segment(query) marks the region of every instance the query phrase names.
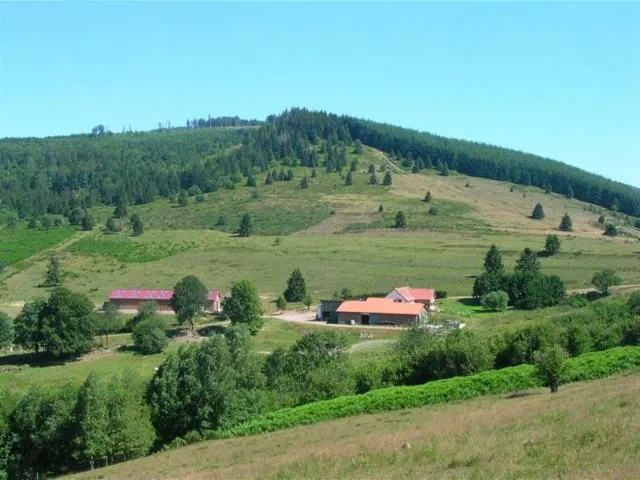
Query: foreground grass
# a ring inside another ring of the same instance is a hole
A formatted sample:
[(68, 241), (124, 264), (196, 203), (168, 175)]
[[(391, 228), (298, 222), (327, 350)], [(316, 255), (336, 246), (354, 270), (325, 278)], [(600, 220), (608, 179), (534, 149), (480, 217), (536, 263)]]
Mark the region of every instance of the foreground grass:
[[(637, 426), (640, 420), (640, 370), (629, 374), (595, 381), (563, 386), (558, 394), (550, 395), (546, 389), (531, 389), (526, 396), (517, 397), (495, 395), (455, 404), (434, 405), (421, 408), (353, 417), (261, 435), (203, 443), (72, 477), (92, 479), (169, 479), (260, 478), (285, 479), (355, 478), (617, 478), (639, 478)], [(401, 449), (404, 442), (410, 442), (411, 449)]]

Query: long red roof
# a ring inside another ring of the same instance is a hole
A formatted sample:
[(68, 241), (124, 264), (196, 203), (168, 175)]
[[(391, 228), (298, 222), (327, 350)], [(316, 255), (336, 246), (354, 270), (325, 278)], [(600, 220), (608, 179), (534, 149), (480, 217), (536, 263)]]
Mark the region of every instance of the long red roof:
[(377, 314), (400, 315), (418, 315), (423, 311), (424, 307), (421, 303), (411, 303), (397, 302), (391, 299), (383, 298), (370, 297), (364, 301), (345, 301), (337, 309), (337, 313), (366, 313)]
[[(170, 300), (174, 292), (173, 290), (163, 290), (141, 289), (115, 289), (110, 292), (109, 300), (166, 300)], [(219, 301), (221, 297), (219, 290), (210, 290), (207, 297), (211, 301)]]

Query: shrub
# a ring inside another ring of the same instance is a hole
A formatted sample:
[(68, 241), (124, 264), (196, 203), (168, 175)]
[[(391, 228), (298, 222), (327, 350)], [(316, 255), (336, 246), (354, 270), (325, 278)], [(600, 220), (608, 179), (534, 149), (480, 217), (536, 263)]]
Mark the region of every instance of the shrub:
[[(542, 386), (542, 382), (535, 374), (534, 367), (530, 365), (521, 366), (489, 371), (466, 377), (458, 377), (430, 382), (422, 385), (394, 387), (375, 390), (362, 395), (341, 397), (271, 412), (234, 427), (218, 431), (213, 436), (217, 438), (228, 438), (268, 432), (350, 416), (403, 409), (473, 398), (485, 395), (512, 392)], [(597, 379), (636, 368), (640, 365), (640, 347), (619, 347), (604, 352), (590, 353), (568, 360), (559, 382), (563, 383)]]
[(430, 207), (428, 212), (429, 214), (434, 216), (438, 215), (439, 212), (437, 207), (433, 206), (431, 207)]
[(201, 194), (199, 194), (195, 196), (195, 199), (197, 203), (202, 203), (204, 202), (206, 198), (205, 195)]
[(287, 307), (287, 302), (283, 295), (280, 295), (276, 301), (276, 305), (279, 310), (285, 310)]
[(447, 298), (447, 294), (448, 295), (446, 290), (436, 290), (435, 293), (435, 298), (438, 299), (442, 299)]
[(166, 325), (164, 319), (158, 316), (154, 316), (141, 321), (133, 330), (132, 337), (134, 344), (140, 353), (147, 355), (159, 353), (164, 350), (168, 343), (168, 339), (166, 335)]
[(629, 312), (633, 315), (640, 315), (640, 289), (631, 294), (627, 301), (627, 305)]
[(481, 298), (481, 303), (487, 310), (496, 311), (502, 311), (506, 310), (508, 303), (509, 298), (507, 292), (499, 290), (488, 293)]
[(617, 227), (614, 225), (610, 223), (609, 223), (605, 226), (605, 230), (603, 234), (609, 236), (617, 236), (618, 232)]
[(557, 254), (560, 250), (560, 246), (561, 242), (558, 236), (554, 234), (551, 234), (546, 237), (544, 252), (545, 254), (551, 256)]

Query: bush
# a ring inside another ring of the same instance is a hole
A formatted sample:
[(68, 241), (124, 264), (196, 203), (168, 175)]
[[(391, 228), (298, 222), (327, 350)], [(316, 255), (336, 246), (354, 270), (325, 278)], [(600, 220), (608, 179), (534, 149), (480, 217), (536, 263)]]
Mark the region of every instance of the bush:
[(206, 198), (205, 195), (201, 194), (199, 194), (195, 196), (195, 199), (197, 203), (202, 203), (204, 202)]
[(509, 298), (507, 292), (499, 290), (488, 293), (481, 298), (481, 303), (487, 310), (496, 311), (503, 311), (507, 309), (508, 303)]
[(633, 292), (628, 299), (627, 304), (628, 309), (631, 315), (640, 315), (640, 290), (636, 290), (638, 291)]
[[(542, 382), (535, 374), (534, 367), (530, 365), (521, 366), (489, 371), (466, 377), (460, 377), (430, 382), (422, 385), (385, 388), (368, 392), (362, 395), (341, 397), (271, 412), (237, 426), (219, 431), (213, 435), (217, 438), (227, 438), (268, 432), (350, 416), (396, 410), (474, 398), (485, 395), (512, 392), (542, 386)], [(565, 370), (560, 379), (562, 383), (596, 379), (637, 368), (640, 364), (640, 347), (619, 347), (605, 352), (591, 353), (568, 360)]]
[(437, 207), (433, 206), (431, 207), (430, 207), (428, 212), (429, 214), (430, 215), (437, 216), (439, 212)]
[(617, 227), (614, 225), (610, 223), (606, 225), (605, 230), (603, 234), (609, 236), (617, 236), (618, 232)]
[(438, 299), (442, 299), (447, 298), (447, 294), (448, 295), (446, 290), (436, 290), (435, 293), (435, 298)]
[(158, 316), (154, 316), (141, 321), (133, 330), (132, 337), (134, 344), (140, 353), (147, 355), (159, 353), (165, 349), (168, 343), (168, 339), (166, 333), (166, 325), (164, 319)]

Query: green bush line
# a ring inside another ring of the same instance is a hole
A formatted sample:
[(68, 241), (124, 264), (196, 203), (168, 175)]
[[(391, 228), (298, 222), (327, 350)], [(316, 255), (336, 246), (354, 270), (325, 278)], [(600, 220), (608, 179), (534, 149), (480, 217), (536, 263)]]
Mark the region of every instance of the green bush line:
[[(287, 428), (351, 416), (418, 407), (426, 405), (465, 400), (492, 394), (499, 394), (543, 386), (542, 381), (536, 377), (533, 365), (521, 365), (497, 370), (488, 371), (466, 377), (458, 377), (429, 382), (423, 385), (395, 387), (376, 390), (357, 396), (346, 396), (271, 412), (255, 419), (225, 430), (212, 432), (212, 438), (229, 438), (276, 431)], [(596, 379), (630, 370), (640, 366), (640, 347), (616, 347), (600, 352), (593, 352), (569, 359), (561, 383), (566, 383)]]

